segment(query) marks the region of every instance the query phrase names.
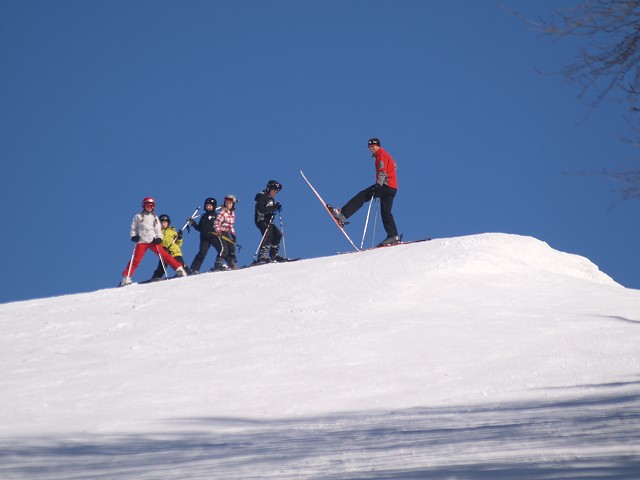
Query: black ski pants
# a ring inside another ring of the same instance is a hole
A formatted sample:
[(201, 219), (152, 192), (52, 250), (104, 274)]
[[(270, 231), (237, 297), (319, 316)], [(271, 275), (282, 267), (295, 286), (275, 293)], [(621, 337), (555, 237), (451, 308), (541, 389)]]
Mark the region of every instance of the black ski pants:
[(282, 238), (282, 234), (278, 228), (271, 222), (264, 221), (260, 221), (255, 223), (261, 234), (263, 234), (264, 239), (260, 245), (260, 247), (267, 246), (274, 247), (278, 247)]
[(373, 185), (361, 191), (352, 198), (342, 207), (341, 211), (346, 218), (350, 217), (362, 207), (364, 203), (376, 198), (380, 198), (381, 211), (381, 215), (384, 228), (388, 237), (398, 235), (397, 229), (392, 212), (393, 203), (397, 190), (386, 185), (381, 186), (376, 189), (376, 185)]
[(234, 242), (226, 239), (225, 237), (230, 234), (226, 233), (220, 239), (220, 243), (221, 247), (218, 253), (217, 260), (226, 260), (228, 264), (230, 261), (234, 263), (236, 262), (236, 246)]
[(199, 250), (194, 259), (190, 267), (191, 271), (199, 271), (206, 256), (210, 247), (213, 246), (219, 255), (221, 248), (220, 239), (216, 236), (201, 236), (200, 241)]

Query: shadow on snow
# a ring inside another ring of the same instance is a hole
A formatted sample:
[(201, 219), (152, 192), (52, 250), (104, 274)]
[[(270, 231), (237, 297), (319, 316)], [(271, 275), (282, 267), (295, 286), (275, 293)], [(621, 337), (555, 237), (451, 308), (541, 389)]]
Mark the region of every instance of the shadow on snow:
[[(288, 419), (196, 418), (170, 420), (170, 425), (180, 431), (142, 434), (101, 435), (97, 434), (67, 434), (59, 436), (6, 438), (0, 441), (0, 477), (4, 479), (152, 479), (167, 478), (212, 479), (298, 479), (303, 478), (326, 479), (574, 479), (579, 478), (624, 479), (639, 478), (640, 463), (640, 382), (585, 386), (601, 394), (568, 400), (461, 407), (417, 408), (397, 411), (356, 413)], [(608, 395), (600, 393), (606, 388), (611, 389)]]

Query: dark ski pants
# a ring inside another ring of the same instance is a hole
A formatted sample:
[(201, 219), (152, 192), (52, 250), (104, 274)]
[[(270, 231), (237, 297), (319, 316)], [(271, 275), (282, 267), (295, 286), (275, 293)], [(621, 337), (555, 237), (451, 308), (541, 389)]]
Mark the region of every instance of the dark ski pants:
[[(152, 278), (160, 278), (164, 275), (166, 266), (164, 269), (161, 261), (159, 261), (157, 267), (152, 276)], [(174, 256), (173, 258), (179, 262), (183, 267), (184, 265), (184, 261), (182, 256)]]
[(264, 238), (259, 247), (268, 246), (275, 248), (278, 247), (282, 238), (282, 234), (278, 228), (271, 222), (261, 221), (255, 223), (260, 232)]
[(392, 212), (392, 208), (397, 189), (384, 185), (377, 190), (375, 188), (376, 184), (363, 190), (357, 194), (344, 205), (341, 210), (345, 217), (350, 218), (356, 212), (367, 202), (375, 198), (379, 198), (381, 207), (381, 215), (384, 228), (388, 236), (394, 236), (398, 235), (397, 229)]
[(219, 259), (220, 260), (225, 260), (230, 267), (229, 261), (230, 262), (235, 264), (236, 260), (236, 248), (235, 243), (224, 238), (224, 237), (230, 234), (224, 234), (220, 239), (221, 248), (218, 252), (217, 263)]
[(222, 249), (220, 242), (219, 237), (215, 236), (201, 236), (200, 241), (199, 250), (194, 259), (190, 267), (191, 271), (199, 271), (206, 256), (211, 246), (219, 253)]
[(151, 243), (137, 243), (134, 248), (133, 261), (128, 263), (121, 276), (127, 276), (132, 277), (134, 273), (145, 254), (148, 249), (160, 257), (161, 257), (165, 264), (176, 270), (182, 266), (182, 265), (169, 254), (165, 248), (160, 245)]

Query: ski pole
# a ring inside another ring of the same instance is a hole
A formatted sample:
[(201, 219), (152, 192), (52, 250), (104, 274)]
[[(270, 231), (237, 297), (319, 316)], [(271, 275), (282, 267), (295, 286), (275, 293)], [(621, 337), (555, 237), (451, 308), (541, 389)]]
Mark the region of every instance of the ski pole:
[(129, 266), (127, 274), (127, 278), (130, 278), (131, 274), (132, 265), (136, 249), (137, 245), (137, 243), (136, 243), (133, 248), (133, 250), (129, 264)]
[(282, 237), (282, 241), (284, 253), (284, 257), (287, 258), (286, 245), (285, 238), (285, 234), (283, 225), (282, 216), (280, 211), (278, 211)]
[(160, 262), (164, 271), (165, 276), (168, 280), (168, 276), (164, 261), (163, 260), (162, 255), (160, 251), (160, 248), (165, 248), (160, 244), (152, 244), (156, 246), (156, 251), (158, 255)]
[[(186, 222), (184, 226), (180, 229), (180, 232), (184, 231), (189, 225), (194, 218), (196, 218), (196, 216), (200, 208), (201, 207), (197, 207), (196, 209), (190, 217), (189, 221)], [(177, 241), (177, 237), (171, 242), (170, 246)]]
[(256, 261), (258, 257), (260, 249), (266, 237), (266, 235), (273, 221), (273, 215), (268, 223), (266, 228), (263, 234), (260, 242), (256, 251), (254, 255), (254, 261)]
[(374, 201), (375, 193), (375, 189), (374, 191), (369, 202), (369, 203), (365, 224), (362, 239), (360, 247), (362, 250), (364, 243), (367, 229), (368, 225), (371, 207), (371, 206)]

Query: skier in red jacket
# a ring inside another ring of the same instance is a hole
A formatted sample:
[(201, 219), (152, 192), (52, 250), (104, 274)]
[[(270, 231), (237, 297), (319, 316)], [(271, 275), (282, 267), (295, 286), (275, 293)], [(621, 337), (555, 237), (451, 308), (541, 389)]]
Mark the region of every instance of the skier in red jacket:
[(359, 192), (340, 209), (329, 206), (331, 212), (341, 225), (346, 225), (348, 219), (367, 202), (375, 198), (380, 199), (382, 221), (387, 237), (377, 246), (385, 246), (401, 242), (402, 238), (398, 233), (392, 211), (393, 202), (397, 191), (396, 163), (388, 152), (382, 148), (379, 138), (371, 138), (368, 142), (368, 147), (375, 161), (376, 175), (376, 183)]

